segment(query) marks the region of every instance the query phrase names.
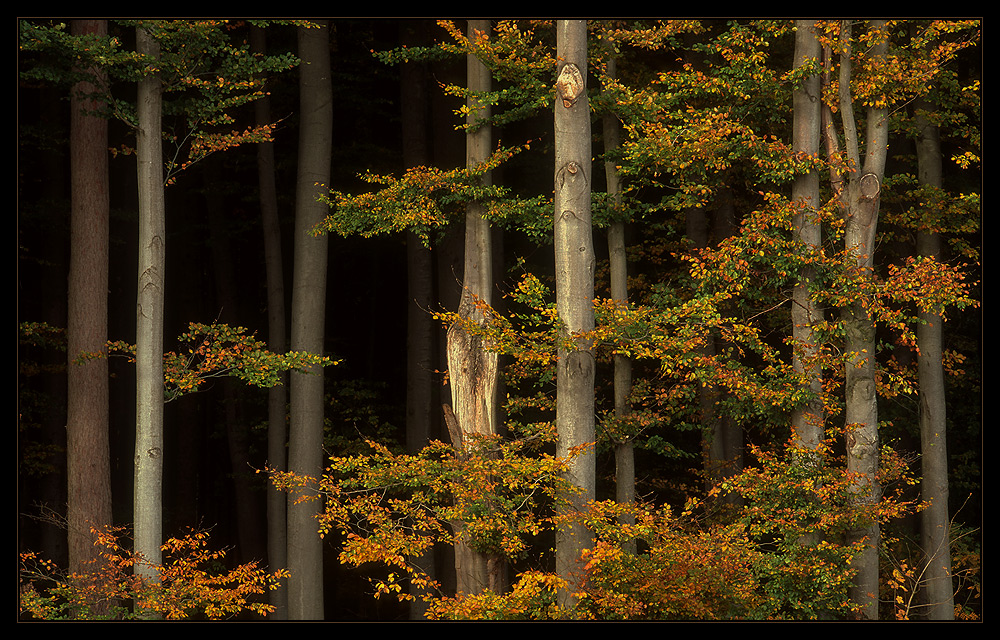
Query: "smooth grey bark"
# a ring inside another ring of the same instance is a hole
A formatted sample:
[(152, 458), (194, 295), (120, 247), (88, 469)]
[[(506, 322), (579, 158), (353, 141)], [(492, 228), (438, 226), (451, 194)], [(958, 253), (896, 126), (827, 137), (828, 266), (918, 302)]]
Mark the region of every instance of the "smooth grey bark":
[[(841, 38), (847, 48), (841, 58), (839, 102), (848, 157), (854, 167), (861, 168), (848, 174), (841, 199), (846, 215), (845, 245), (853, 256), (860, 278), (871, 278), (880, 195), (887, 152), (889, 122), (887, 109), (871, 106), (867, 108), (863, 164), (860, 155), (860, 143), (854, 119), (854, 106), (850, 91), (851, 67), (851, 20), (842, 22)], [(870, 506), (879, 499), (880, 489), (877, 475), (880, 449), (875, 374), (875, 327), (868, 311), (868, 300), (862, 294), (842, 311), (845, 333), (845, 408), (847, 468), (857, 479), (855, 500), (859, 506)], [(864, 543), (863, 550), (853, 563), (858, 571), (849, 595), (860, 608), (863, 619), (873, 620), (878, 618), (878, 551), (880, 528), (878, 522), (872, 522), (849, 533), (849, 540)], [(888, 42), (883, 40), (868, 49), (867, 56), (876, 60), (887, 54)], [(871, 21), (870, 30), (883, 29), (886, 21)]]
[[(464, 434), (495, 435), (497, 430), (498, 353), (487, 349), (481, 337), (468, 333), (461, 324), (455, 323), (447, 331), (447, 351), (453, 416), (463, 434), (462, 443), (468, 440)], [(493, 274), (493, 258), (490, 223), (483, 217), (484, 209), (480, 202), (469, 202), (466, 212), (463, 287), (458, 312), (465, 319), (481, 324), (486, 321), (476, 301), (492, 304)], [(480, 102), (477, 94), (490, 90), (492, 83), (491, 73), (476, 56), (470, 53), (467, 57), (467, 85), (469, 90), (466, 144), (466, 165), (472, 167), (488, 159), (491, 152), (492, 129), (488, 122), (490, 111), (488, 106)], [(455, 546), (456, 579), (458, 592), (478, 593), (486, 588), (501, 591), (504, 569), (499, 558), (479, 553), (460, 540)], [(474, 41), (477, 32), (489, 34), (491, 29), (489, 20), (469, 20), (468, 37)], [(488, 173), (481, 178), (482, 185), (489, 185), (491, 177)]]
[[(328, 207), (318, 199), (330, 179), (333, 116), (328, 21), (317, 21), (318, 27), (300, 27), (298, 33), (301, 113), (297, 178), (291, 330), (291, 350), (319, 354), (324, 352), (325, 307), (328, 240), (326, 235), (312, 235), (311, 230), (324, 219)], [(288, 616), (294, 620), (318, 620), (324, 618), (323, 549), (316, 519), (321, 506), (317, 499), (299, 501), (299, 497), (313, 497), (296, 490), (289, 493), (287, 513), (287, 558), (289, 571)], [(324, 381), (322, 366), (317, 365), (305, 371), (290, 373), (290, 416), (288, 466), (290, 472), (318, 480), (323, 472)]]
[[(267, 288), (268, 343), (271, 352), (282, 353), (286, 351), (287, 335), (282, 250), (275, 170), (274, 146), (272, 142), (262, 142), (257, 144), (257, 160)], [(279, 384), (268, 389), (268, 417), (267, 460), (268, 467), (276, 471), (287, 471), (287, 373), (282, 373)], [(267, 563), (272, 570), (287, 568), (287, 528), (286, 520), (287, 496), (273, 487), (268, 487), (266, 500), (267, 520)], [(287, 580), (283, 579), (279, 588), (269, 591), (269, 603), (276, 608), (268, 619), (287, 620)], [(272, 123), (269, 97), (265, 96), (254, 102), (255, 119), (258, 126)], [(266, 36), (263, 28), (251, 26), (250, 41), (252, 52), (266, 54)]]
[[(929, 503), (929, 507), (920, 513), (921, 547), (924, 553), (924, 593), (927, 604), (926, 617), (932, 620), (954, 620), (954, 593), (951, 570), (949, 495), (945, 379), (942, 361), (942, 317), (935, 313), (919, 311), (918, 316), (921, 322), (917, 329), (921, 449), (921, 497)], [(920, 183), (938, 189), (942, 188), (942, 156), (939, 130), (926, 116), (932, 106), (919, 100), (916, 108), (918, 179)], [(917, 231), (917, 255), (937, 259), (941, 256), (940, 234), (932, 231)]]
[[(817, 362), (818, 344), (812, 327), (823, 320), (823, 312), (810, 295), (810, 286), (816, 275), (815, 267), (805, 266), (800, 269), (799, 280), (794, 289), (791, 308), (792, 336), (795, 347), (793, 355), (793, 368), (804, 380), (809, 399), (792, 412), (792, 426), (796, 447), (808, 451), (817, 450), (823, 438), (822, 370)], [(820, 75), (812, 75), (802, 80), (802, 84), (793, 91), (793, 149), (795, 153), (817, 156), (820, 148), (821, 116), (822, 108)], [(821, 205), (818, 173), (811, 172), (797, 177), (792, 186), (792, 201), (801, 210), (793, 216), (794, 238), (806, 252), (820, 251), (822, 239), (822, 230), (817, 211)], [(797, 20), (793, 66), (797, 68), (821, 57), (821, 46), (816, 36), (814, 21)]]
[[(135, 551), (145, 562), (155, 565), (161, 564), (164, 382), (163, 367), (164, 279), (165, 257), (165, 206), (161, 128), (162, 110), (162, 85), (158, 72), (150, 72), (139, 82), (137, 98), (137, 158), (139, 214), (136, 352), (136, 428), (133, 513)], [(160, 45), (145, 28), (136, 28), (137, 51), (153, 64), (160, 58)], [(136, 575), (151, 581), (159, 580), (158, 571), (149, 565), (141, 563), (135, 566)]]
[[(554, 244), (557, 311), (562, 325), (562, 338), (573, 340), (573, 349), (560, 345), (557, 366), (556, 422), (558, 435), (557, 456), (565, 458), (576, 448), (595, 442), (595, 363), (589, 338), (573, 336), (592, 331), (595, 324), (593, 307), (595, 259), (592, 234), (591, 200), (592, 164), (590, 109), (587, 93), (587, 24), (585, 20), (557, 20), (556, 25), (558, 67), (555, 107)], [(583, 572), (582, 551), (591, 546), (592, 534), (583, 523), (575, 522), (556, 532), (556, 573), (569, 581), (570, 589), (559, 593), (559, 600), (565, 607), (573, 604), (572, 592), (580, 586)], [(565, 497), (570, 503), (561, 510), (571, 518), (596, 497), (595, 451), (591, 448), (568, 463), (567, 479), (581, 491)]]
[[(609, 226), (607, 239), (609, 254), (610, 290), (612, 299), (623, 304), (628, 304), (628, 270), (624, 220), (618, 217)], [(636, 495), (635, 472), (634, 439), (631, 435), (614, 438), (616, 502), (620, 504), (634, 504)], [(616, 163), (611, 156), (620, 146), (621, 130), (617, 115), (609, 112), (602, 117), (602, 126), (606, 158), (604, 164), (607, 193), (612, 206), (620, 213), (621, 205), (621, 188)], [(613, 388), (615, 420), (625, 421), (632, 410), (629, 399), (632, 385), (632, 359), (617, 353), (614, 358)], [(608, 77), (614, 79), (616, 75), (616, 60), (613, 54), (613, 44), (608, 38), (606, 42), (608, 57), (604, 71)], [(635, 540), (630, 540), (623, 545), (626, 551), (634, 553), (636, 548)], [(634, 515), (627, 515), (621, 521), (626, 524), (635, 524)]]
[[(75, 362), (81, 353), (106, 353), (108, 318), (109, 206), (108, 147), (108, 120), (94, 113), (102, 103), (92, 95), (103, 89), (107, 76), (98, 70), (91, 70), (93, 81), (82, 81), (73, 86), (71, 97), (70, 154), (71, 182), (71, 230), (67, 328), (67, 415), (66, 419), (68, 556), (70, 572), (87, 573), (99, 556), (90, 529), (112, 525), (112, 498), (110, 482), (108, 362), (106, 358), (91, 359), (80, 363)], [(71, 24), (72, 34), (107, 35), (107, 20), (74, 20)]]

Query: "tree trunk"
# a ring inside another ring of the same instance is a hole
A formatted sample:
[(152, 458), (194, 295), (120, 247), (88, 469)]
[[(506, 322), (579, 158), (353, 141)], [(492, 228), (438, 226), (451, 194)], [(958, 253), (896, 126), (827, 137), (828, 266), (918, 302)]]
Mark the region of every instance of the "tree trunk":
[[(591, 206), (592, 164), (590, 110), (586, 89), (587, 63), (587, 24), (585, 20), (560, 20), (556, 22), (557, 52), (560, 63), (556, 85), (555, 126), (554, 242), (557, 311), (562, 324), (563, 338), (573, 340), (573, 348), (560, 347), (558, 351), (556, 417), (558, 437), (557, 456), (567, 458), (574, 449), (595, 442), (595, 364), (589, 340), (572, 336), (594, 329), (594, 282), (595, 260), (592, 235)], [(567, 607), (573, 604), (572, 594), (581, 584), (583, 566), (581, 552), (591, 545), (592, 534), (581, 522), (575, 523), (556, 532), (556, 572), (571, 583), (569, 591), (560, 593), (560, 602)], [(570, 461), (566, 479), (580, 489), (580, 493), (565, 497), (570, 503), (562, 512), (571, 518), (595, 498), (595, 455), (592, 448)]]
[[(67, 420), (66, 425), (68, 484), (68, 547), (70, 572), (86, 573), (95, 568), (91, 563), (99, 557), (90, 528), (112, 525), (112, 503), (110, 481), (109, 425), (109, 380), (107, 358), (97, 358), (78, 364), (74, 362), (81, 353), (106, 353), (108, 319), (109, 205), (108, 149), (108, 121), (93, 113), (102, 103), (89, 94), (103, 90), (106, 79), (102, 73), (94, 70), (94, 82), (82, 81), (73, 86), (71, 101), (71, 156), (72, 204), (67, 334)], [(74, 20), (71, 27), (73, 35), (90, 34), (106, 36), (107, 20)]]
[[(954, 595), (951, 571), (949, 496), (945, 383), (942, 361), (942, 316), (921, 311), (918, 316), (922, 322), (917, 329), (920, 403), (921, 463), (922, 477), (921, 490), (922, 498), (930, 503), (928, 508), (921, 512), (921, 546), (924, 552), (925, 580), (924, 591), (928, 607), (926, 617), (932, 620), (954, 620)], [(916, 120), (919, 135), (917, 143), (918, 177), (921, 184), (940, 189), (942, 185), (942, 167), (939, 131), (925, 116), (930, 104), (918, 102)], [(917, 231), (917, 255), (938, 259), (940, 255), (940, 234), (932, 231)]]
[[(823, 319), (823, 313), (813, 300), (809, 288), (815, 276), (815, 268), (807, 266), (800, 269), (798, 282), (793, 291), (792, 310), (793, 365), (795, 372), (803, 378), (808, 396), (807, 401), (792, 412), (792, 427), (797, 447), (809, 451), (817, 450), (823, 438), (823, 415), (821, 370), (816, 362), (818, 348), (812, 327)], [(793, 91), (793, 152), (812, 156), (818, 155), (821, 125), (821, 95), (820, 76), (814, 75), (803, 80), (801, 86)], [(817, 210), (822, 204), (819, 199), (819, 175), (813, 172), (797, 177), (792, 187), (792, 201), (800, 210), (793, 218), (795, 240), (803, 245), (805, 251), (817, 251), (821, 249), (822, 232)], [(821, 57), (821, 47), (815, 33), (813, 21), (797, 20), (796, 27), (794, 65), (798, 67)]]
[[(329, 185), (332, 145), (332, 90), (330, 70), (329, 29), (327, 21), (319, 21), (319, 28), (299, 28), (301, 117), (297, 184), (291, 339), (291, 350), (322, 354), (324, 349), (325, 306), (328, 238), (324, 235), (314, 236), (309, 231), (324, 219), (327, 206), (317, 200), (325, 185)], [(315, 499), (297, 503), (303, 491), (292, 491), (288, 498), (287, 532), (289, 580), (288, 613), (292, 620), (322, 619), (324, 614), (323, 589), (323, 546), (316, 519), (322, 505)], [(316, 365), (306, 372), (291, 372), (290, 405), (289, 472), (319, 480), (323, 469), (324, 381), (322, 367)]]
[[(457, 322), (447, 331), (447, 350), (453, 414), (463, 434), (493, 435), (497, 433), (497, 413), (498, 353), (487, 350), (481, 338), (468, 333)], [(493, 277), (492, 272), (493, 257), (489, 222), (483, 218), (483, 206), (477, 202), (469, 202), (466, 213), (463, 288), (458, 310), (461, 317), (480, 323), (486, 321), (477, 307), (477, 300), (487, 304), (492, 302)], [(476, 594), (486, 588), (501, 592), (504, 570), (499, 558), (479, 553), (460, 540), (455, 547), (457, 591)], [(476, 128), (467, 130), (466, 164), (471, 167), (487, 159), (491, 152), (491, 127), (487, 121), (490, 116), (489, 108), (481, 104), (476, 94), (468, 97), (469, 114), (466, 123)], [(473, 93), (489, 91), (491, 86), (491, 73), (474, 54), (467, 55), (468, 90)], [(468, 35), (471, 41), (477, 38), (477, 32), (489, 34), (491, 29), (489, 20), (469, 20)], [(488, 174), (482, 178), (482, 184), (489, 184), (491, 178)]]
[[(139, 213), (139, 243), (136, 345), (136, 431), (134, 487), (134, 525), (135, 551), (144, 561), (157, 565), (161, 563), (162, 525), (163, 419), (164, 397), (163, 350), (165, 241), (165, 208), (161, 132), (162, 88), (159, 73), (151, 72), (139, 82), (137, 100), (138, 111), (137, 150)], [(151, 61), (159, 59), (160, 45), (145, 28), (137, 28), (137, 51)], [(158, 581), (158, 572), (144, 563), (135, 567), (135, 574), (149, 580)]]
[[(628, 304), (627, 276), (628, 272), (624, 220), (617, 216), (608, 229), (608, 242), (611, 298), (623, 304)], [(636, 496), (634, 442), (633, 435), (624, 435), (614, 440), (616, 494), (615, 499), (620, 504), (633, 504)], [(616, 163), (610, 155), (620, 147), (620, 123), (615, 113), (605, 113), (602, 123), (606, 158), (604, 164), (608, 198), (621, 216), (621, 189)], [(632, 382), (632, 362), (626, 355), (618, 354), (614, 356), (613, 392), (614, 398), (614, 416), (617, 421), (624, 421), (631, 412), (629, 398)], [(609, 78), (616, 78), (616, 63), (610, 39), (606, 41), (608, 54), (606, 73)], [(624, 546), (628, 552), (635, 553), (635, 541), (630, 539)], [(622, 518), (624, 524), (634, 524), (635, 518), (631, 515)]]
[[(286, 350), (286, 318), (281, 234), (275, 174), (274, 144), (269, 141), (257, 144), (257, 157), (267, 288), (268, 330), (268, 344), (271, 352), (282, 353)], [(267, 463), (270, 468), (280, 472), (287, 469), (286, 383), (288, 378), (287, 374), (282, 374), (280, 383), (268, 389), (268, 410)], [(286, 495), (270, 486), (267, 491), (267, 557), (269, 567), (273, 570), (287, 568)], [(268, 618), (274, 620), (286, 620), (288, 599), (287, 580), (282, 580), (282, 587), (269, 591), (269, 603), (276, 609)], [(254, 102), (256, 124), (260, 126), (271, 122), (270, 100), (266, 95)], [(256, 53), (266, 54), (266, 38), (264, 29), (251, 26), (251, 48)]]
[[(236, 379), (230, 378), (220, 382), (222, 397), (222, 414), (226, 432), (237, 521), (238, 546), (241, 562), (263, 561), (265, 553), (262, 527), (263, 521), (257, 492), (253, 483), (255, 474), (250, 465), (250, 428), (244, 420), (243, 385)], [(237, 289), (236, 261), (231, 248), (230, 236), (225, 224), (224, 202), (220, 190), (212, 187), (221, 184), (223, 177), (220, 168), (220, 158), (216, 156), (204, 160), (206, 206), (211, 248), (211, 264), (219, 313), (219, 320), (235, 327), (241, 315), (235, 293)]]
[[(868, 311), (868, 295), (861, 293), (857, 300), (842, 311), (845, 328), (845, 371), (847, 468), (857, 479), (855, 500), (862, 507), (878, 501), (880, 490), (877, 476), (880, 445), (879, 441), (875, 371), (875, 327)], [(860, 279), (871, 279), (880, 193), (885, 164), (889, 125), (887, 109), (868, 107), (864, 164), (860, 164), (859, 141), (854, 122), (853, 105), (850, 93), (851, 63), (851, 22), (844, 20), (841, 35), (847, 49), (841, 59), (840, 100), (848, 157), (859, 170), (849, 174), (842, 200), (846, 208), (847, 224), (845, 234), (846, 247), (853, 254)], [(857, 573), (851, 592), (852, 600), (861, 607), (863, 619), (873, 620), (878, 618), (878, 563), (879, 523), (871, 522), (853, 531), (849, 539), (864, 542), (863, 550), (854, 563)], [(888, 44), (884, 41), (873, 46), (867, 55), (877, 58), (885, 55)], [(872, 30), (884, 28), (884, 21), (871, 21)]]
[[(431, 252), (414, 233), (408, 233), (407, 238), (407, 351), (406, 448), (409, 453), (416, 453), (429, 444), (432, 435), (434, 386), (435, 324), (430, 312), (433, 302), (434, 278)], [(405, 168), (428, 165), (430, 161), (428, 149), (429, 103), (428, 91), (429, 77), (426, 63), (408, 62), (401, 65), (401, 104), (403, 159)], [(401, 41), (412, 46), (426, 46), (426, 21), (418, 21), (411, 27), (420, 31), (416, 38), (407, 25), (401, 25)], [(416, 599), (410, 602), (409, 615), (411, 620), (422, 620), (427, 607), (421, 596), (422, 592), (411, 590)], [(431, 549), (416, 561), (431, 578), (435, 575), (435, 551)]]
[[(432, 398), (434, 383), (433, 361), (435, 324), (430, 312), (433, 301), (434, 282), (430, 249), (424, 246), (417, 236), (411, 233), (407, 235), (408, 310), (407, 321), (407, 451), (417, 452), (429, 443), (433, 418)], [(406, 168), (427, 165), (430, 161), (428, 149), (428, 75), (426, 63), (408, 62), (401, 65), (401, 102), (403, 161)], [(404, 25), (402, 37), (407, 41), (411, 39)], [(424, 46), (422, 40), (410, 43), (415, 46)]]

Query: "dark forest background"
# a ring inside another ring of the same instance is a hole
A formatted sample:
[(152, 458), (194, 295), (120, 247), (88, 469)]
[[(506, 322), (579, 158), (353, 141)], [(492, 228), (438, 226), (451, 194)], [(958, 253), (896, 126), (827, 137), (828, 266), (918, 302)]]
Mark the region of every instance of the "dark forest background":
[[(219, 322), (245, 327), (263, 340), (267, 335), (266, 282), (255, 147), (248, 145), (214, 155), (185, 171), (167, 189), (166, 349), (170, 350), (190, 322)], [(326, 354), (342, 361), (326, 370), (328, 439), (335, 443), (372, 435), (405, 443), (407, 271), (405, 237), (349, 238), (330, 235)], [(267, 391), (220, 379), (201, 391), (165, 405), (164, 535), (176, 535), (192, 525), (211, 529), (214, 546), (230, 546), (233, 564), (266, 557), (265, 476), (254, 472), (266, 465)], [(34, 321), (65, 327), (69, 249), (69, 99), (64, 87), (19, 82), (17, 91), (18, 129), (17, 262), (17, 322)], [(432, 20), (337, 19), (330, 22), (335, 124), (331, 187), (349, 194), (371, 188), (357, 177), (363, 172), (398, 175), (403, 173), (399, 67), (380, 62), (371, 54), (439, 31)], [(18, 516), (19, 550), (32, 549), (65, 565), (65, 535), (45, 514), (65, 508), (65, 353), (48, 347), (18, 345)], [(135, 157), (119, 156), (111, 161), (111, 225), (109, 338), (135, 342), (137, 197)], [(274, 137), (286, 283), (286, 308), (290, 308), (293, 222), (297, 140), (298, 72), (294, 69), (273, 77), (268, 87), (273, 117), (281, 120)], [(135, 379), (133, 365), (122, 359), (110, 360), (112, 486), (115, 523), (131, 522)], [(494, 181), (526, 194), (550, 194), (552, 157), (546, 142), (552, 114), (546, 113), (493, 131), (496, 140), (541, 139), (536, 152), (521, 155), (496, 173)], [(406, 608), (388, 599), (374, 600), (362, 574), (339, 566), (332, 537), (327, 544), (327, 619), (406, 619)], [(957, 458), (952, 495), (970, 527), (976, 525), (981, 508), (978, 472), (982, 446), (977, 426), (950, 435), (949, 447)], [(461, 99), (432, 90), (428, 104), (432, 164), (447, 169), (465, 162), (465, 134), (454, 126)], [(462, 242), (459, 224), (433, 247), (437, 304), (446, 309), (456, 308), (461, 285)], [(552, 246), (536, 245), (527, 237), (496, 231), (505, 269), (522, 260), (542, 276), (552, 271)], [(975, 310), (948, 325), (967, 352), (981, 351), (980, 311)], [(235, 475), (249, 476), (253, 484), (251, 521), (238, 521)], [(437, 82), (464, 84), (465, 60), (433, 62), (432, 75)], [(979, 425), (979, 400), (970, 396), (967, 402), (950, 403), (949, 418), (958, 424)], [(268, 28), (268, 50), (295, 52), (295, 27)], [(246, 459), (233, 463), (225, 421), (234, 419), (246, 437)], [(110, 147), (131, 143), (131, 135), (121, 123), (110, 122)], [(656, 459), (662, 473), (689, 474), (689, 463)], [(501, 290), (516, 281), (521, 266), (495, 272)], [(677, 447), (699, 450), (698, 435), (678, 432)], [(608, 454), (599, 459), (599, 477), (610, 477), (614, 460)], [(250, 105), (236, 128), (253, 122)], [(600, 261), (607, 243), (594, 241)], [(437, 439), (447, 438), (441, 424), (435, 425)], [(965, 368), (976, 371), (980, 363), (969, 361)], [(24, 363), (38, 364), (26, 373)]]

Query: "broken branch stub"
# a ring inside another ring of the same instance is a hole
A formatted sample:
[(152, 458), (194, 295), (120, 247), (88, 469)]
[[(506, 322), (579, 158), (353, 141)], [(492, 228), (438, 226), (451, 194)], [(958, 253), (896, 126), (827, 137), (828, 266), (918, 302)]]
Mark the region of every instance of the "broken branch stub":
[(585, 89), (584, 80), (579, 68), (573, 63), (566, 63), (560, 72), (556, 82), (556, 90), (561, 99), (565, 108), (571, 108), (583, 93)]

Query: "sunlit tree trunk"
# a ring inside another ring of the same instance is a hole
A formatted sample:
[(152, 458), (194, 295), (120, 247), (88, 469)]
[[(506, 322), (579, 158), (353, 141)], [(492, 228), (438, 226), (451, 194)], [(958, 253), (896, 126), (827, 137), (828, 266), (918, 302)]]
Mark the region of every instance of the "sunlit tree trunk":
[[(156, 565), (161, 563), (162, 525), (163, 421), (164, 397), (163, 350), (165, 239), (165, 204), (161, 134), (162, 92), (161, 80), (158, 72), (150, 72), (139, 82), (137, 100), (138, 111), (137, 150), (139, 210), (139, 243), (136, 346), (136, 427), (134, 489), (134, 526), (135, 552), (146, 562)], [(159, 59), (160, 45), (145, 28), (137, 28), (137, 51), (152, 63)], [(148, 580), (158, 580), (158, 572), (144, 562), (135, 567), (136, 574)]]
[[(267, 286), (268, 332), (268, 344), (271, 352), (282, 353), (286, 350), (287, 335), (281, 235), (275, 174), (274, 144), (269, 141), (257, 144), (257, 158)], [(268, 417), (267, 456), (268, 466), (277, 471), (287, 470), (287, 427), (286, 422), (287, 374), (281, 374), (281, 383), (270, 388), (268, 392)], [(286, 495), (270, 486), (267, 492), (267, 528), (268, 564), (273, 571), (287, 566)], [(274, 620), (287, 620), (287, 581), (283, 579), (281, 588), (270, 591), (268, 601), (277, 608), (268, 618)], [(254, 102), (256, 122), (258, 126), (271, 123), (270, 100), (266, 95)], [(251, 26), (251, 49), (257, 53), (266, 54), (266, 39), (264, 29)]]
[[(457, 424), (464, 434), (492, 435), (497, 433), (497, 417), (498, 353), (488, 350), (482, 339), (465, 331), (457, 322), (447, 331), (447, 349), (453, 413)], [(463, 289), (459, 305), (459, 315), (480, 324), (485, 321), (477, 306), (477, 299), (487, 304), (492, 302), (493, 276), (492, 270), (493, 258), (490, 223), (483, 217), (484, 208), (480, 202), (469, 202), (466, 213)], [(481, 103), (477, 94), (491, 89), (491, 73), (476, 56), (470, 53), (467, 57), (468, 101), (469, 108), (466, 165), (473, 166), (487, 159), (491, 152), (491, 128), (487, 121), (490, 115), (489, 107)], [(477, 593), (487, 588), (499, 591), (504, 570), (500, 559), (476, 551), (462, 541), (455, 546), (457, 588), (460, 592)], [(471, 41), (491, 32), (489, 20), (469, 20), (468, 35)], [(487, 186), (491, 179), (488, 173), (480, 179)]]
[[(592, 163), (590, 109), (586, 88), (587, 64), (587, 24), (585, 20), (560, 20), (556, 22), (557, 54), (560, 61), (557, 75), (554, 123), (555, 135), (554, 234), (556, 302), (564, 338), (593, 330), (595, 321), (593, 305), (595, 260), (592, 236), (591, 205)], [(558, 351), (556, 417), (558, 435), (557, 456), (567, 457), (573, 449), (595, 441), (595, 364), (589, 339), (575, 339), (574, 349), (560, 346)], [(556, 572), (570, 581), (570, 591), (559, 593), (563, 605), (573, 604), (572, 592), (581, 584), (583, 565), (580, 553), (591, 546), (592, 534), (583, 523), (574, 523), (556, 533)], [(595, 498), (595, 454), (591, 449), (571, 460), (566, 478), (580, 489), (580, 493), (565, 497), (570, 501), (565, 513), (571, 516)]]
[[(863, 164), (860, 155), (860, 143), (854, 120), (854, 107), (850, 92), (851, 69), (851, 21), (842, 22), (841, 39), (847, 49), (841, 57), (840, 80), (840, 109), (848, 158), (856, 169), (848, 175), (841, 199), (846, 217), (845, 243), (854, 260), (860, 288), (873, 277), (872, 273), (880, 195), (887, 152), (889, 122), (887, 108), (867, 107)], [(855, 500), (859, 506), (869, 506), (879, 499), (880, 490), (877, 475), (880, 448), (875, 373), (875, 327), (868, 310), (869, 294), (859, 290), (857, 299), (842, 310), (845, 333), (845, 414), (848, 471), (857, 479)], [(862, 618), (873, 620), (878, 617), (878, 550), (880, 531), (877, 521), (857, 527), (848, 538), (864, 543), (863, 550), (854, 561), (857, 573), (850, 597), (860, 607)], [(887, 52), (888, 42), (880, 38), (866, 54), (876, 60)], [(870, 29), (884, 29), (884, 21), (871, 21)]]
[[(291, 333), (291, 350), (319, 354), (324, 352), (325, 307), (328, 239), (326, 235), (313, 236), (309, 231), (324, 219), (328, 207), (318, 200), (325, 185), (329, 185), (332, 144), (332, 95), (328, 22), (319, 20), (319, 28), (299, 27), (300, 86), (301, 116), (297, 181)], [(316, 519), (321, 507), (319, 500), (299, 501), (302, 491), (292, 491), (288, 496), (287, 532), (289, 577), (288, 616), (295, 620), (318, 620), (324, 617), (323, 546)], [(288, 465), (290, 472), (319, 480), (323, 468), (324, 377), (320, 365), (290, 375), (290, 421)]]
[[(815, 277), (815, 268), (805, 265), (800, 269), (798, 282), (793, 291), (791, 315), (792, 319), (792, 336), (795, 347), (793, 365), (796, 373), (804, 377), (809, 399), (792, 412), (792, 426), (797, 448), (814, 451), (823, 439), (822, 373), (815, 359), (818, 355), (813, 326), (823, 319), (823, 312), (814, 301), (810, 292), (810, 286)], [(793, 91), (793, 151), (811, 156), (818, 156), (821, 126), (821, 88), (819, 75), (811, 75), (801, 81), (801, 85)], [(803, 245), (806, 251), (817, 251), (821, 249), (822, 232), (817, 210), (822, 204), (819, 199), (819, 173), (811, 172), (797, 177), (792, 187), (792, 202), (801, 209), (793, 218), (795, 240)], [(797, 20), (796, 27), (794, 65), (798, 67), (821, 59), (821, 46), (815, 34), (813, 21)]]
[[(951, 567), (948, 463), (945, 382), (942, 361), (942, 317), (938, 314), (920, 311), (919, 316), (921, 323), (917, 328), (920, 406), (921, 460), (921, 497), (930, 503), (928, 508), (921, 512), (921, 544), (925, 558), (924, 591), (927, 603), (927, 618), (933, 620), (954, 620), (954, 596)], [(925, 117), (931, 107), (925, 102), (918, 102), (916, 118), (918, 133), (917, 145), (918, 177), (921, 184), (940, 189), (942, 185), (942, 163), (939, 129)], [(917, 231), (917, 255), (939, 259), (941, 250), (940, 234), (933, 231)]]
[[(67, 510), (69, 566), (71, 573), (87, 572), (98, 557), (90, 528), (112, 525), (112, 501), (110, 481), (109, 426), (109, 383), (107, 358), (98, 358), (79, 363), (75, 362), (81, 353), (106, 353), (108, 318), (109, 202), (108, 154), (108, 120), (94, 113), (103, 102), (91, 95), (104, 89), (105, 76), (95, 69), (93, 81), (82, 81), (73, 86), (71, 100), (70, 159), (72, 188), (70, 261), (68, 296), (67, 346), (67, 450), (68, 500)], [(71, 29), (74, 35), (90, 34), (107, 35), (107, 20), (73, 20)]]

